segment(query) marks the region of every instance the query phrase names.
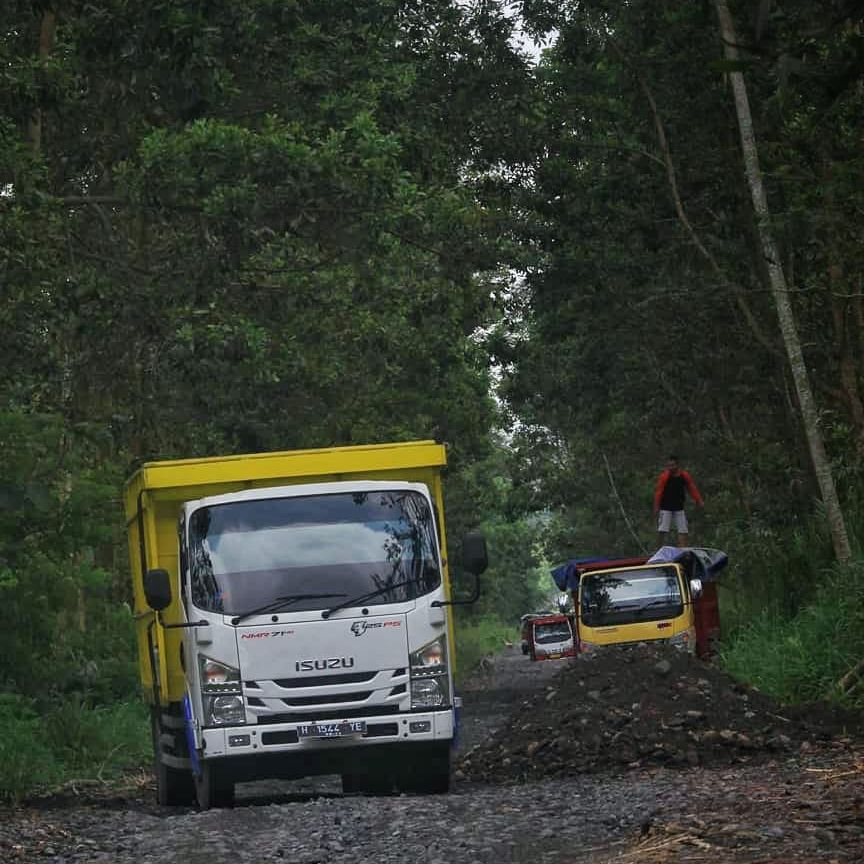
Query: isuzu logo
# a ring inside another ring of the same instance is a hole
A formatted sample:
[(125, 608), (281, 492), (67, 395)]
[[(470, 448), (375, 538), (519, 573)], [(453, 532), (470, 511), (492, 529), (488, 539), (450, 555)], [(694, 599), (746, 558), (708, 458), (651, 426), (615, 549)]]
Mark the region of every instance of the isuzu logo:
[(348, 669), (353, 667), (355, 662), (353, 657), (335, 657), (331, 658), (304, 660), (295, 662), (295, 668), (296, 672), (330, 670), (343, 668)]

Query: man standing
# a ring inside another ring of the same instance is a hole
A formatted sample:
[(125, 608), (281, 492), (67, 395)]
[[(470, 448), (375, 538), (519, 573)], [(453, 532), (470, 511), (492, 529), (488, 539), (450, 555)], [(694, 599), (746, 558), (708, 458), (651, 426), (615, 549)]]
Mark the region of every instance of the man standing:
[(672, 526), (676, 529), (679, 548), (688, 546), (688, 525), (684, 509), (685, 499), (688, 492), (693, 500), (700, 508), (704, 508), (704, 501), (690, 474), (680, 468), (677, 456), (671, 454), (667, 459), (665, 469), (658, 477), (654, 497), (654, 514), (658, 519), (657, 528), (660, 545), (665, 545), (667, 534)]

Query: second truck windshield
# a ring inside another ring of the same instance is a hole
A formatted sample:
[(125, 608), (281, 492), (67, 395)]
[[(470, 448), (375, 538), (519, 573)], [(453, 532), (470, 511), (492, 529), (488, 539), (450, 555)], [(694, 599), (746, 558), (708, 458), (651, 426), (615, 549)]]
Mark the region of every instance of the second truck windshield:
[(581, 618), (586, 625), (593, 627), (678, 617), (683, 611), (683, 601), (678, 572), (674, 566), (606, 572), (588, 573), (583, 577), (581, 595)]

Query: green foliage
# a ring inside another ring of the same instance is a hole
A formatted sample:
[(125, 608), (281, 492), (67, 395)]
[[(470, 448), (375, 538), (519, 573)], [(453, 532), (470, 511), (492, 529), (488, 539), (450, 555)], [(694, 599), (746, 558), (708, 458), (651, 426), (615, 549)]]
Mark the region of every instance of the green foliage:
[(149, 763), (152, 757), (147, 710), (141, 701), (121, 702), (108, 706), (95, 707), (84, 703), (76, 697), (45, 700), (40, 704), (16, 694), (0, 693), (0, 724), (4, 731), (0, 745), (0, 802), (16, 804), (21, 798), (43, 791), (67, 780), (108, 780)]
[(514, 627), (522, 614), (535, 608), (541, 597), (548, 593), (538, 555), (539, 526), (537, 520), (511, 520), (501, 517), (483, 522), (483, 528), (491, 554), (489, 570), (481, 577), (482, 591), (476, 614), (481, 615), (495, 615), (502, 622)]
[[(455, 545), (478, 514), (467, 506), (484, 484), (468, 476), (471, 463), (488, 455), (494, 408), (488, 381), (489, 357), (475, 335), (495, 314), (486, 273), (499, 273), (508, 248), (501, 184), (483, 182), (486, 170), (523, 151), (532, 87), (524, 60), (509, 46), (512, 25), (500, 9), (452, 3), (328, 2), (105, 3), (65, 5), (57, 14), (13, 0), (0, 41), (4, 81), (0, 101), (0, 363), (5, 373), (0, 382), (0, 689), (31, 697), (49, 729), (58, 775), (94, 770), (115, 747), (106, 727), (126, 723), (108, 709), (137, 692), (122, 518), (118, 498), (123, 477), (143, 459), (429, 438), (449, 442), (448, 525)], [(46, 26), (53, 40), (47, 58), (39, 54), (39, 36)]]
[(40, 718), (29, 700), (17, 694), (0, 693), (0, 728), (4, 729), (0, 740), (0, 802), (15, 803), (24, 795), (56, 781), (62, 773), (55, 756), (45, 741), (45, 735)]
[[(117, 600), (108, 570), (96, 562), (110, 554), (113, 563), (113, 545), (121, 535), (116, 520), (117, 473), (95, 463), (93, 446), (86, 438), (64, 431), (60, 417), (8, 412), (0, 413), (0, 582), (0, 686), (34, 696), (87, 688), (87, 679), (101, 678), (103, 688), (112, 679), (95, 675), (94, 670), (102, 661), (117, 668), (118, 647), (123, 646), (120, 656), (128, 656), (131, 636), (131, 616), (106, 605)], [(128, 692), (128, 675), (122, 687)]]
[(861, 646), (864, 642), (864, 564), (858, 562), (846, 568), (837, 568), (816, 586), (814, 599), (792, 616), (776, 610), (765, 611), (740, 630), (722, 652), (722, 662), (732, 674), (784, 702), (793, 703), (836, 699), (864, 707), (864, 692), (860, 685), (846, 697), (836, 688), (840, 678), (861, 660)]
[[(486, 538), (489, 555), (489, 568), (480, 578), (480, 599), (476, 604), (459, 610), (464, 620), (494, 619), (506, 626), (513, 626), (525, 612), (533, 609), (541, 596), (549, 592), (545, 571), (540, 562), (540, 544), (544, 520), (535, 516), (518, 516), (513, 510), (514, 491), (507, 464), (506, 449), (499, 441), (494, 443), (485, 459), (475, 461), (445, 486), (449, 530), (450, 562), (454, 563), (456, 596), (465, 597), (475, 586), (473, 575), (462, 574), (459, 566), (461, 533), (454, 532), (453, 528), (481, 529)], [(477, 520), (481, 513), (484, 518), (478, 524)]]
[(463, 681), (475, 671), (479, 662), (485, 657), (500, 652), (507, 642), (519, 641), (518, 628), (503, 624), (497, 617), (490, 615), (468, 618), (458, 614), (455, 631), (457, 656), (457, 665), (456, 670), (457, 684)]
[[(727, 81), (713, 62), (723, 55), (712, 4), (689, 4), (673, 10), (647, 0), (625, 5), (593, 0), (578, 4), (524, 4), (529, 29), (559, 33), (537, 70), (545, 109), (544, 152), (529, 183), (520, 192), (522, 238), (535, 255), (524, 267), (524, 281), (503, 298), (510, 320), (495, 331), (489, 344), (504, 370), (501, 392), (514, 427), (514, 480), (524, 508), (551, 512), (544, 552), (553, 562), (581, 554), (628, 553), (657, 544), (651, 520), (652, 485), (666, 453), (677, 450), (704, 492), (709, 507), (694, 524), (693, 540), (725, 547), (741, 570), (745, 605), (758, 609), (763, 593), (780, 596), (791, 610), (806, 600), (823, 563), (824, 536), (811, 536), (815, 484), (767, 293), (763, 254), (756, 237)], [(859, 411), (864, 362), (852, 282), (862, 274), (860, 247), (849, 235), (864, 176), (860, 140), (850, 138), (849, 112), (861, 112), (859, 16), (845, 3), (830, 27), (813, 5), (796, 1), (758, 27), (755, 50), (745, 52), (745, 76), (757, 121), (763, 170), (807, 358), (841, 489), (850, 504), (860, 483), (864, 415)], [(730, 4), (743, 34), (751, 24), (747, 4)], [(831, 72), (822, 77), (815, 69), (824, 60)], [(790, 568), (771, 568), (778, 555)]]
[[(694, 540), (726, 547), (733, 562), (723, 601), (735, 630), (765, 606), (789, 621), (803, 604), (820, 602), (829, 546), (813, 515), (814, 486), (766, 291), (762, 250), (756, 242), (712, 4), (582, 3), (522, 3), (523, 26), (538, 36), (557, 34), (536, 70), (512, 46), (513, 22), (506, 4), (328, 0), (66, 4), (59, 12), (49, 57), (38, 55), (43, 6), (11, 0), (0, 48), (0, 329), (0, 684), (22, 708), (16, 736), (31, 740), (33, 707), (75, 731), (72, 745), (21, 746), (36, 783), (100, 757), (106, 707), (137, 691), (119, 491), (123, 476), (141, 460), (431, 437), (450, 444), (446, 492), (451, 563), (464, 531), (483, 523), (492, 551), (481, 604), (459, 616), (468, 665), (548, 589), (547, 564), (580, 554), (626, 553), (656, 540), (650, 514), (653, 481), (666, 452), (677, 449), (707, 497), (708, 513), (694, 523)], [(833, 465), (847, 503), (858, 500), (864, 449), (860, 283), (864, 261), (854, 218), (864, 205), (860, 21), (844, 1), (829, 19), (812, 3), (790, 0), (742, 40), (766, 181)], [(676, 181), (672, 188), (657, 125), (663, 128)], [(6, 796), (20, 795), (23, 774), (10, 773)], [(746, 3), (733, 2), (733, 15), (750, 26)], [(508, 431), (506, 447), (490, 435), (495, 422)], [(494, 368), (501, 416), (489, 390)]]
[(44, 717), (44, 740), (62, 766), (66, 777), (109, 779), (127, 770), (148, 764), (152, 758), (152, 744), (150, 737), (147, 709), (141, 701), (121, 702), (111, 705), (89, 706), (75, 697), (63, 701)]

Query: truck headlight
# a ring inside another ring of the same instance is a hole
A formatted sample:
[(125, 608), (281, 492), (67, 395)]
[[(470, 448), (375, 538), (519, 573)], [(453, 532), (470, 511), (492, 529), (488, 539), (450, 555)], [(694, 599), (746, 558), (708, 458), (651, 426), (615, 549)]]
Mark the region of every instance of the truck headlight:
[(201, 689), (203, 693), (240, 693), (241, 689), (240, 674), (238, 669), (212, 659), (203, 655), (199, 655)]
[(441, 677), (416, 679), (411, 681), (411, 709), (418, 709), (442, 707), (448, 703), (447, 693), (448, 689), (446, 677)]
[(693, 646), (693, 636), (689, 630), (685, 630), (669, 638), (668, 643), (684, 650), (690, 650)]
[(239, 669), (212, 659), (204, 655), (199, 655), (199, 664), (203, 711), (205, 725), (237, 725), (246, 723), (246, 714)]
[(411, 710), (449, 706), (450, 698), (447, 660), (446, 637), (443, 635), (410, 654), (409, 658), (411, 679)]
[(204, 701), (205, 718), (208, 725), (237, 725), (246, 723), (245, 703), (242, 696), (238, 694), (227, 695), (205, 696)]
[(447, 671), (446, 641), (444, 635), (425, 645), (416, 651), (410, 654), (411, 675), (431, 675), (440, 674)]

